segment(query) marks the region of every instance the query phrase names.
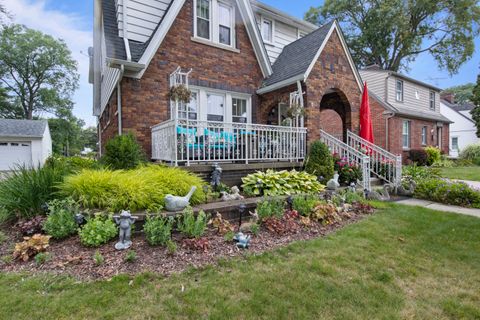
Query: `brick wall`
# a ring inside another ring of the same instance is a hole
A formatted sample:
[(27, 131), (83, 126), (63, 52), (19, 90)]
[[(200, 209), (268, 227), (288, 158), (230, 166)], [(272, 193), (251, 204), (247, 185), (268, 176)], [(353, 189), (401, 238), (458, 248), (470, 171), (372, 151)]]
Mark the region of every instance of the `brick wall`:
[(99, 125), (102, 140), (101, 147), (102, 148), (101, 152), (103, 155), (105, 144), (105, 142), (112, 138), (118, 134), (118, 119), (117, 96), (117, 90), (114, 90), (111, 97), (109, 102), (105, 108), (100, 118)]

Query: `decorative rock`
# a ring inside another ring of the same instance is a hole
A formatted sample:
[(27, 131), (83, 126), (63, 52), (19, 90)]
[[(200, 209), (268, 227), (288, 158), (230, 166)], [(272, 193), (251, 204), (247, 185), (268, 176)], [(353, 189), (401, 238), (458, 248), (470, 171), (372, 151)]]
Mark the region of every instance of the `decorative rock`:
[(236, 246), (239, 248), (246, 249), (249, 247), (249, 243), (251, 239), (251, 237), (249, 234), (248, 236), (244, 235), (241, 231), (234, 236), (234, 241), (238, 242), (236, 244)]
[(335, 173), (333, 179), (329, 180), (327, 183), (327, 189), (329, 190), (333, 190), (333, 191), (337, 190), (340, 186), (339, 181), (338, 183), (339, 175), (338, 173)]
[(165, 196), (165, 207), (167, 211), (175, 212), (184, 210), (190, 203), (190, 199), (195, 191), (196, 191), (196, 186), (192, 186), (191, 190), (190, 191), (187, 195), (183, 197), (175, 196), (169, 194)]
[(119, 215), (113, 217), (117, 225), (119, 225), (119, 241), (115, 245), (115, 249), (119, 250), (123, 250), (127, 249), (132, 245), (131, 236), (131, 227), (139, 217), (134, 216), (133, 217), (129, 211), (124, 211)]

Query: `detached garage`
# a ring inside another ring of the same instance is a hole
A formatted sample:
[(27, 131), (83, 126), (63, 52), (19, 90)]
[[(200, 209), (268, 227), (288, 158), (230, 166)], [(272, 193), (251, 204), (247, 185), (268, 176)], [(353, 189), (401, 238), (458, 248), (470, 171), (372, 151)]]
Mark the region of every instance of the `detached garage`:
[(52, 144), (48, 122), (45, 120), (24, 120), (0, 119), (0, 171), (9, 171), (13, 169), (18, 165), (24, 165), (30, 167), (34, 167), (43, 166), (46, 160), (52, 153)]

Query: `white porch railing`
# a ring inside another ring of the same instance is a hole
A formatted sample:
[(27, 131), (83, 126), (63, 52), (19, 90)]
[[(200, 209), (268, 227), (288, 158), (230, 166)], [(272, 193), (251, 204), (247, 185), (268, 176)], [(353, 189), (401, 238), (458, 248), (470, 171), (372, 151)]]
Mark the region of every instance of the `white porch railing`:
[(370, 169), (373, 174), (396, 187), (400, 186), (402, 174), (402, 157), (395, 155), (372, 143), (364, 139), (350, 131), (347, 131), (347, 141), (348, 145), (356, 150), (364, 150), (361, 152), (368, 154), (370, 158)]
[(320, 130), (320, 140), (327, 145), (332, 153), (338, 154), (341, 158), (345, 158), (350, 163), (354, 163), (361, 169), (362, 175), (362, 181), (360, 182), (364, 190), (371, 190), (371, 186), (370, 179), (371, 175), (370, 170), (370, 158), (366, 155), (358, 150), (353, 148), (342, 141), (329, 134), (322, 130)]
[(168, 121), (152, 127), (152, 159), (170, 162), (176, 165), (207, 162), (243, 162), (247, 163), (260, 161), (303, 161), (306, 154), (306, 137), (307, 129), (303, 128), (254, 124), (232, 123), (192, 120), (181, 120), (177, 119)]

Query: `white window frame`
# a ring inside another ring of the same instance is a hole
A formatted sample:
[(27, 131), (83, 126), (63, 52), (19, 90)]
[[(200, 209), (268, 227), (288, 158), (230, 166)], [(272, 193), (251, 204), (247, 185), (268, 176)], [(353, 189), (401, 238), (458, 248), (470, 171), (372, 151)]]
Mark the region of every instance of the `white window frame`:
[[(457, 136), (452, 136), (451, 147), (452, 145), (452, 150), (455, 151), (459, 151), (459, 146), (458, 148), (459, 142), (459, 137)], [(456, 148), (455, 149), (454, 144), (453, 142), (455, 138), (457, 142), (456, 144)]]
[[(395, 100), (398, 102), (404, 102), (404, 81), (399, 79), (396, 79), (395, 84)], [(398, 86), (399, 83), (401, 83), (401, 91), (399, 91)], [(400, 98), (399, 96), (400, 94)]]
[(179, 110), (182, 103), (178, 102), (175, 103), (176, 107), (175, 114), (176, 112), (175, 116), (177, 119), (194, 121), (199, 120), (199, 91), (197, 90), (191, 90), (192, 94), (196, 94), (197, 105), (196, 108), (196, 119), (190, 119), (189, 116), (190, 113), (195, 113), (189, 111), (189, 106), (190, 102), (186, 104), (187, 106), (185, 113), (186, 111), (186, 118), (180, 118), (179, 116), (180, 110)]
[(230, 122), (235, 123), (242, 123), (243, 125), (243, 122), (236, 122), (234, 121), (234, 117), (242, 118), (240, 116), (236, 115), (233, 114), (233, 101), (234, 99), (238, 100), (242, 100), (245, 101), (246, 123), (249, 123), (249, 116), (248, 99), (247, 99), (244, 97), (240, 97), (233, 94), (231, 96), (231, 105), (232, 121)]
[[(274, 45), (275, 27), (275, 20), (270, 18), (268, 18), (262, 15), (261, 17), (260, 30), (263, 41), (267, 44)], [(264, 22), (266, 21), (270, 22), (270, 40), (267, 40), (264, 35), (263, 28)]]
[[(209, 39), (198, 36), (197, 23), (197, 1), (199, 0), (194, 0), (193, 3), (194, 35), (191, 39), (204, 43), (211, 44), (218, 47), (222, 48), (232, 49), (236, 50), (236, 32), (235, 28), (236, 24), (236, 15), (235, 6), (232, 2), (224, 0), (209, 0), (210, 4), (210, 24)], [(220, 42), (220, 29), (219, 8), (220, 5), (230, 8), (231, 12), (231, 18), (230, 35), (231, 43), (230, 45), (224, 44)]]
[(436, 95), (434, 91), (430, 91), (429, 94), (429, 104), (430, 110), (435, 111), (436, 109)]
[[(402, 133), (401, 137), (402, 141), (402, 148), (405, 150), (407, 150), (411, 148), (411, 121), (407, 120), (403, 120), (402, 123)], [(405, 145), (404, 136), (407, 135), (407, 146)], [(405, 129), (405, 125), (407, 122), (407, 131), (408, 131), (405, 135), (404, 129)]]
[(427, 145), (428, 139), (428, 130), (427, 126), (423, 126), (422, 129), (421, 142), (423, 146)]

